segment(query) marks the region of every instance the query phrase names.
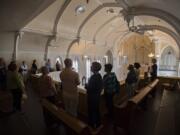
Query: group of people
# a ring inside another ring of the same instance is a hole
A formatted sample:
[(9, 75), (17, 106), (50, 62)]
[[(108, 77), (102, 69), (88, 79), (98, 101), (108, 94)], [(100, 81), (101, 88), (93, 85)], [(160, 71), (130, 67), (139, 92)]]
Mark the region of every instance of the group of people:
[[(27, 78), (28, 71), (28, 67), (25, 61), (23, 61), (21, 65), (18, 68), (16, 61), (11, 61), (9, 65), (6, 68), (6, 64), (3, 58), (0, 58), (0, 90), (3, 91), (7, 91), (12, 93), (13, 105), (12, 111), (14, 112), (17, 111), (22, 111), (21, 108), (21, 103), (23, 95), (23, 94), (26, 95), (25, 89), (25, 85)], [(33, 60), (33, 63), (31, 69), (33, 73), (36, 73), (37, 69), (36, 60)]]
[(18, 69), (16, 63), (17, 62), (12, 61), (8, 66), (8, 68), (6, 68), (6, 65), (3, 59), (4, 58), (0, 58), (0, 90), (4, 91), (6, 90), (12, 93), (13, 105), (12, 112), (17, 111), (21, 112), (21, 101), (23, 93), (25, 93), (25, 85), (23, 79), (23, 78), (20, 73), (19, 75)]
[[(136, 64), (135, 62), (133, 66), (131, 63), (128, 67), (129, 73), (128, 71), (127, 77), (125, 81), (126, 85), (126, 89), (129, 97), (130, 98), (135, 95), (136, 92), (138, 92), (139, 85), (140, 75), (140, 69), (141, 65), (140, 64), (136, 62)], [(152, 81), (156, 79), (157, 77), (157, 68), (156, 59), (152, 59), (152, 66), (150, 67), (148, 67), (148, 69), (144, 74), (144, 78), (148, 83), (149, 79), (150, 79)], [(150, 74), (150, 78), (148, 76), (148, 74)]]
[[(89, 82), (84, 86), (87, 90), (87, 99), (88, 111), (89, 125), (94, 128), (98, 128), (101, 124), (100, 110), (99, 109), (100, 103), (100, 99), (103, 88), (106, 101), (106, 103), (108, 111), (108, 115), (111, 119), (113, 116), (113, 98), (114, 94), (118, 92), (120, 85), (116, 77), (115, 73), (111, 72), (112, 68), (112, 64), (106, 64), (105, 67), (105, 71), (106, 73), (103, 78), (99, 72), (101, 69), (101, 64), (97, 62), (93, 62), (91, 66), (92, 75), (89, 80)], [(80, 83), (80, 81), (78, 73), (73, 70), (72, 65), (72, 60), (68, 58), (64, 60), (65, 67), (60, 74), (60, 78), (62, 87), (63, 95), (63, 101), (66, 112), (73, 116), (77, 117), (78, 103), (78, 87), (77, 87)], [(46, 84), (42, 86), (40, 90), (41, 92), (41, 97), (46, 99), (53, 103), (55, 102), (56, 91), (55, 88), (53, 81), (48, 75), (48, 71), (47, 67), (43, 67), (42, 70), (42, 75), (40, 78), (39, 84), (40, 83)]]
[[(48, 58), (45, 64), (45, 65), (50, 73), (50, 71), (53, 71), (53, 69), (51, 65), (51, 60), (49, 59)], [(56, 71), (61, 71), (62, 70), (62, 66), (58, 60), (57, 60), (55, 65), (56, 69)]]
[[(104, 91), (104, 95), (108, 112), (108, 116), (111, 120), (113, 117), (113, 98), (115, 94), (119, 92), (120, 88), (120, 84), (114, 72), (112, 72), (112, 68), (113, 68), (112, 64), (105, 64), (104, 68), (105, 70), (105, 74), (103, 78), (99, 72), (103, 66), (98, 62), (93, 62), (91, 66), (91, 70), (93, 74), (91, 76), (87, 84), (85, 84), (85, 88), (87, 91), (87, 101), (88, 111), (89, 125), (94, 128), (98, 128), (101, 124), (100, 109), (100, 99), (103, 89)], [(28, 68), (24, 60), (19, 69), (22, 69), (18, 72), (17, 66), (16, 62), (12, 62), (8, 65), (8, 69), (6, 71), (6, 65), (3, 59), (0, 57), (0, 89), (8, 89), (12, 93), (13, 97), (13, 111), (21, 111), (21, 101), (23, 93), (25, 93), (25, 86), (24, 82), (23, 75), (27, 73)], [(63, 94), (63, 101), (66, 112), (73, 116), (77, 117), (78, 99), (78, 87), (77, 87), (80, 83), (79, 74), (73, 70), (72, 65), (72, 60), (68, 58), (64, 60), (65, 67), (62, 71), (59, 76), (60, 77)], [(42, 75), (39, 80), (39, 94), (41, 98), (46, 98), (49, 102), (55, 103), (57, 93), (55, 85), (52, 78), (48, 74), (51, 67), (50, 60), (48, 59), (45, 65), (41, 69)], [(127, 77), (125, 81), (127, 91), (129, 98), (135, 95), (136, 90), (138, 89), (138, 85), (140, 78), (140, 69), (141, 65), (138, 63), (134, 63), (134, 65), (129, 65), (128, 67), (129, 73), (128, 71)], [(157, 76), (157, 68), (156, 61), (154, 58), (152, 61), (153, 65), (151, 67), (151, 80), (154, 80)], [(31, 69), (32, 73), (35, 74), (37, 70), (36, 60), (34, 60)], [(57, 65), (57, 69), (61, 70), (58, 64)], [(44, 110), (44, 115), (48, 115), (47, 114)]]

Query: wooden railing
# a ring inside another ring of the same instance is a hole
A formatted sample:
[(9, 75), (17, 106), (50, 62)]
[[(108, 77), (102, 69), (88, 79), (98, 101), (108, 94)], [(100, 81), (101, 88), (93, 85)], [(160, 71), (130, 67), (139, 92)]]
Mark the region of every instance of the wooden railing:
[(44, 108), (51, 114), (59, 121), (63, 123), (66, 127), (69, 127), (67, 128), (73, 131), (73, 133), (74, 133), (78, 135), (91, 135), (90, 131), (87, 124), (86, 124), (77, 118), (74, 117), (65, 112), (66, 111), (62, 109), (57, 107), (57, 106), (51, 103), (45, 99), (43, 99), (41, 103)]
[(133, 113), (138, 105), (139, 105), (143, 102), (147, 102), (145, 100), (150, 93), (154, 92), (155, 89), (159, 81), (157, 78), (156, 80), (151, 83), (145, 87), (140, 90), (140, 92), (133, 97), (119, 105), (115, 105), (114, 108), (115, 121), (114, 122), (115, 127), (120, 127), (127, 131), (128, 131), (129, 128), (131, 124), (133, 116)]

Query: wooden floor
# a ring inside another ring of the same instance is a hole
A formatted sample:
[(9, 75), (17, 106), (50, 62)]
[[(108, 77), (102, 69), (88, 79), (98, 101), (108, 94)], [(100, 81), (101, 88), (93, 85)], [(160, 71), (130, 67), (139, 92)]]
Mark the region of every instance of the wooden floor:
[[(162, 91), (158, 90), (156, 94), (155, 98), (149, 97), (148, 101), (148, 105), (146, 109), (147, 110), (144, 110), (140, 108), (138, 108), (135, 115), (134, 120), (133, 126), (131, 128), (131, 135), (180, 135), (180, 92), (178, 91)], [(24, 106), (24, 108), (25, 114), (23, 115), (19, 113), (12, 114), (7, 116), (0, 117), (0, 135), (66, 135), (65, 130), (63, 126), (56, 128), (51, 129), (47, 129), (44, 123), (42, 114), (42, 110), (40, 105), (38, 99), (31, 89), (29, 89), (28, 92), (28, 99)], [(102, 135), (115, 135), (113, 128), (112, 122), (109, 122), (106, 118), (103, 122), (104, 126)], [(121, 135), (121, 131), (120, 131), (115, 134)]]

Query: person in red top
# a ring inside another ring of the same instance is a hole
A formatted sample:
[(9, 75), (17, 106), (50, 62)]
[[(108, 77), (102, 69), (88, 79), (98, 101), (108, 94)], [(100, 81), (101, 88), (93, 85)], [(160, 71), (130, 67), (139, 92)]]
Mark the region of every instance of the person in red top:
[[(42, 74), (42, 75), (39, 80), (39, 94), (40, 98), (44, 99), (42, 98), (44, 98), (48, 100), (50, 102), (54, 104), (55, 104), (55, 101), (56, 89), (52, 79), (49, 75), (48, 77), (49, 70), (48, 72), (47, 66), (46, 68), (45, 66), (41, 68)], [(54, 126), (52, 125), (56, 124), (54, 119), (53, 118), (44, 107), (43, 109), (43, 113), (45, 122), (48, 127), (50, 126)]]
[(51, 77), (49, 76), (48, 75), (49, 72), (48, 71), (47, 67), (43, 66), (45, 67), (42, 67), (41, 72), (42, 70), (42, 75), (39, 80), (39, 94), (41, 98), (45, 98), (49, 101), (53, 103), (55, 102), (55, 100), (56, 90), (55, 85)]

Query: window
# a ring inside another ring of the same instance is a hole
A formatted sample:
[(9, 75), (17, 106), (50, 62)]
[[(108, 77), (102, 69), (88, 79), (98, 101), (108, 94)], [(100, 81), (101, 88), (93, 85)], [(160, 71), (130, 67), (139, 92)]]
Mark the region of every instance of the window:
[(86, 76), (88, 82), (89, 77), (90, 79), (91, 73), (91, 62), (89, 58), (87, 59), (86, 60)]
[(62, 56), (61, 58), (60, 56), (56, 58), (56, 64), (58, 61), (60, 65), (60, 69), (64, 68), (63, 67), (63, 63)]
[(77, 73), (79, 70), (78, 59), (76, 57), (73, 61), (73, 66), (72, 66)]
[(102, 62), (98, 59), (98, 60), (95, 61), (99, 63), (100, 63)]

